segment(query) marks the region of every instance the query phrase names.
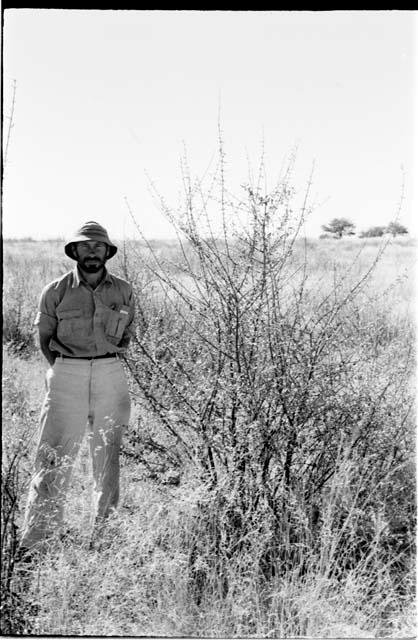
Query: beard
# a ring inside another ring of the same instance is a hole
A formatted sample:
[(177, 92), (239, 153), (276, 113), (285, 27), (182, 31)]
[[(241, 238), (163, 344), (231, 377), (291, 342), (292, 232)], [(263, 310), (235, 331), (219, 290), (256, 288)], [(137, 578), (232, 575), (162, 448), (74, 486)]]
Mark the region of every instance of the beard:
[(95, 259), (89, 258), (85, 258), (78, 261), (78, 265), (81, 270), (87, 273), (97, 273), (103, 269), (106, 263), (106, 259), (94, 258)]

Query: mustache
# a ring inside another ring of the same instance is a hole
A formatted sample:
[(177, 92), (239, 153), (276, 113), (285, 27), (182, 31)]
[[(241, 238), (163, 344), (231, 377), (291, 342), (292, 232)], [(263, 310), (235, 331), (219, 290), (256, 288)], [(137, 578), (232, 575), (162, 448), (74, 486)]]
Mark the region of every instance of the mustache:
[(99, 262), (104, 264), (106, 260), (98, 257), (89, 257), (81, 259), (81, 262)]
[(106, 262), (106, 259), (102, 259), (98, 257), (88, 257), (78, 261), (79, 266), (86, 272), (94, 273), (100, 271), (104, 266)]

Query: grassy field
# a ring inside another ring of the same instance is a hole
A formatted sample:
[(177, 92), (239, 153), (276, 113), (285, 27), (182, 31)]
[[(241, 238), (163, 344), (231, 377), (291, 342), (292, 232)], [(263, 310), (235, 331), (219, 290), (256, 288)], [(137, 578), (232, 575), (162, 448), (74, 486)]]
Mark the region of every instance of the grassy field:
[[(118, 514), (108, 522), (101, 544), (91, 550), (91, 473), (87, 447), (83, 447), (75, 468), (67, 508), (68, 531), (30, 572), (12, 562), (14, 530), (3, 517), (2, 551), (9, 573), (3, 571), (3, 633), (43, 635), (88, 635), (228, 637), (403, 637), (415, 634), (414, 582), (415, 498), (414, 413), (408, 409), (414, 398), (414, 284), (416, 242), (397, 238), (386, 247), (355, 307), (339, 308), (335, 300), (371, 266), (380, 246), (376, 239), (296, 242), (288, 271), (303, 261), (310, 279), (303, 308), (289, 302), (286, 312), (295, 342), (298, 349), (283, 351), (288, 363), (286, 389), (301, 425), (297, 438), (275, 422), (280, 406), (274, 404), (278, 390), (265, 397), (261, 393), (273, 384), (274, 367), (267, 358), (252, 361), (250, 390), (226, 365), (216, 380), (217, 403), (209, 422), (195, 428), (194, 406), (207, 407), (209, 390), (216, 389), (210, 373), (211, 352), (209, 327), (198, 305), (181, 322), (186, 293), (170, 307), (157, 272), (168, 270), (188, 292), (191, 310), (202, 283), (189, 275), (192, 256), (184, 268), (184, 257), (174, 244), (154, 245), (159, 265), (148, 272), (145, 265), (153, 259), (150, 249), (131, 242), (109, 265), (110, 270), (128, 277), (134, 283), (138, 306), (138, 337), (126, 364), (133, 403), (132, 417), (122, 453), (121, 500)], [(32, 328), (41, 287), (73, 266), (57, 242), (4, 243), (3, 356), (3, 477), (15, 500), (12, 507), (4, 501), (16, 527), (20, 528), (35, 449), (38, 417), (43, 396), (46, 365), (36, 348)], [(257, 397), (263, 408), (254, 420), (259, 431), (270, 429), (264, 442), (243, 429), (250, 422), (238, 411), (233, 447), (230, 425), (224, 422), (235, 393), (241, 406)], [(314, 385), (298, 386), (308, 366), (314, 367), (315, 334), (323, 308), (330, 314), (321, 331), (327, 331), (339, 312), (335, 331), (326, 338), (329, 351), (319, 363)], [(249, 357), (245, 341), (256, 340), (260, 350), (266, 341), (256, 322), (264, 322), (263, 307), (250, 317), (238, 316), (243, 324), (240, 358)], [(144, 385), (170, 408), (163, 416), (144, 400)], [(183, 451), (163, 430), (168, 417), (186, 443)], [(216, 487), (209, 483), (205, 470), (209, 449), (215, 457)], [(230, 483), (234, 472), (249, 492), (238, 511), (238, 481)], [(235, 454), (242, 447), (252, 451), (242, 472)], [(292, 278), (294, 300), (300, 301), (302, 277), (299, 272)], [(218, 317), (222, 310), (209, 295), (205, 313)], [(313, 498), (305, 484), (307, 473), (318, 490)], [(278, 496), (284, 483), (282, 511), (270, 501)], [(330, 290), (334, 295), (319, 305), (320, 294)], [(162, 384), (169, 376), (177, 395)], [(306, 390), (311, 403), (297, 404)], [(328, 383), (327, 372), (338, 360), (338, 365)], [(271, 465), (261, 481), (262, 463)], [(318, 522), (312, 520), (313, 507), (319, 510)], [(303, 322), (312, 316), (310, 334)], [(343, 275), (343, 284), (335, 285), (337, 273)], [(171, 344), (177, 358), (167, 356)], [(320, 453), (328, 447), (330, 460)], [(319, 395), (323, 404), (311, 404)], [(345, 436), (333, 437), (338, 428)], [(307, 406), (313, 413), (301, 416)]]

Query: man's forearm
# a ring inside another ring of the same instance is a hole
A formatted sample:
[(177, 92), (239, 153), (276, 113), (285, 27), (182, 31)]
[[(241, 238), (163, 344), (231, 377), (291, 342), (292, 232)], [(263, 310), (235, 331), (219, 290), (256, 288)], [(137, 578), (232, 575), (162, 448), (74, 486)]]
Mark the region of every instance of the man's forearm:
[(39, 346), (42, 353), (52, 367), (55, 362), (56, 357), (56, 353), (50, 350), (49, 345), (50, 340), (51, 336), (39, 335)]

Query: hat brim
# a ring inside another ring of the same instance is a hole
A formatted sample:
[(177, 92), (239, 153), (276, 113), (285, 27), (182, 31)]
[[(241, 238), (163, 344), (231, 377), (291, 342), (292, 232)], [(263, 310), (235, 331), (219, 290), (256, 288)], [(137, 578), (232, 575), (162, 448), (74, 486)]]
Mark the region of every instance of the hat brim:
[(73, 244), (79, 242), (87, 241), (96, 240), (103, 242), (108, 246), (108, 254), (107, 259), (111, 259), (117, 252), (117, 248), (114, 244), (107, 241), (86, 236), (80, 235), (68, 241), (64, 247), (64, 251), (67, 256), (73, 260), (77, 260), (77, 258), (74, 254), (73, 249)]

